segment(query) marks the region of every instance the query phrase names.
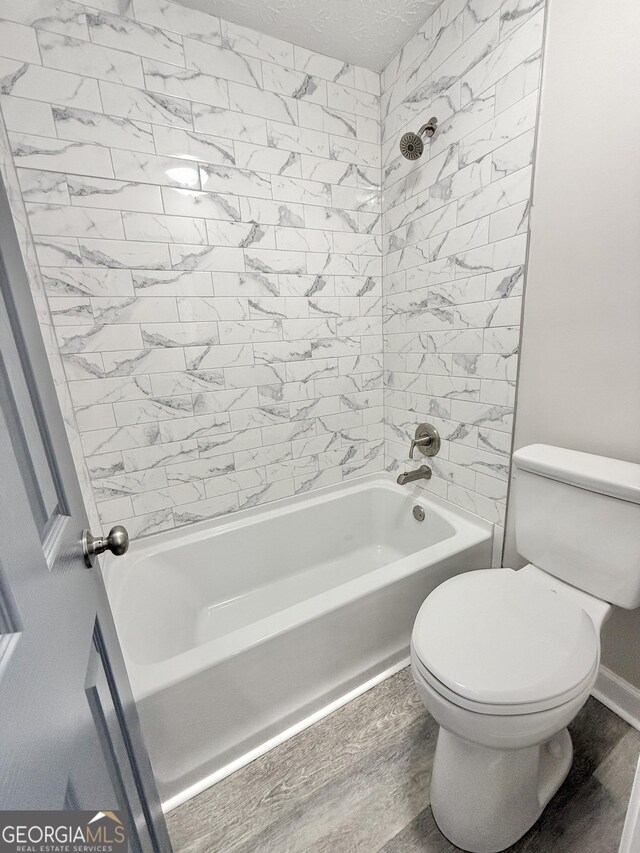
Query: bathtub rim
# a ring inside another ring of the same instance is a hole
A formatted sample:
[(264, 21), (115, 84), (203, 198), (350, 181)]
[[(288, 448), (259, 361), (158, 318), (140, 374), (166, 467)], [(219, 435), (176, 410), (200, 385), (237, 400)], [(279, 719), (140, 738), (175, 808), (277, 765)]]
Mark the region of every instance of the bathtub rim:
[(236, 512), (231, 515), (205, 520), (136, 540), (124, 560), (107, 559), (103, 571), (108, 594), (117, 624), (117, 605), (119, 596), (125, 594), (127, 572), (143, 559), (151, 557), (168, 545), (196, 542), (207, 538), (213, 529), (218, 534), (244, 526), (253, 519), (267, 520), (302, 505), (317, 506), (330, 501), (340, 494), (355, 493), (377, 487), (386, 489), (436, 512), (453, 527), (454, 533), (445, 539), (302, 601), (224, 635), (159, 661), (145, 664), (135, 661), (123, 645), (123, 651), (136, 702), (173, 686), (278, 635), (294, 630), (298, 626), (360, 598), (398, 582), (411, 575), (467, 549), (492, 539), (494, 528), (493, 524), (417, 486), (399, 486), (391, 474), (379, 472)]
[(125, 559), (129, 563), (133, 556), (140, 560), (144, 556), (150, 556), (174, 540), (189, 542), (206, 538), (206, 533), (212, 530), (233, 530), (244, 525), (248, 521), (257, 517), (265, 519), (281, 514), (283, 510), (302, 504), (321, 504), (330, 500), (333, 495), (355, 491), (363, 490), (369, 485), (377, 482), (398, 494), (410, 495), (417, 501), (428, 501), (445, 513), (450, 513), (452, 518), (461, 518), (480, 528), (493, 532), (494, 523), (441, 497), (430, 492), (416, 483), (399, 486), (393, 473), (380, 471), (317, 488), (307, 492), (276, 499), (268, 502), (161, 531), (133, 540), (125, 557), (114, 564), (114, 556), (107, 553), (103, 559), (103, 572), (106, 581), (111, 573), (121, 567)]

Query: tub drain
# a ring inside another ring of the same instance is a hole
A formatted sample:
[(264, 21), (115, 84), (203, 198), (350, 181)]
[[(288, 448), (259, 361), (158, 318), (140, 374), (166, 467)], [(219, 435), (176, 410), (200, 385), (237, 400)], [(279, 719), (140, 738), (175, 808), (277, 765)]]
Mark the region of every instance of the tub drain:
[(416, 504), (413, 509), (413, 515), (416, 520), (422, 522), (425, 518), (425, 513), (423, 508)]

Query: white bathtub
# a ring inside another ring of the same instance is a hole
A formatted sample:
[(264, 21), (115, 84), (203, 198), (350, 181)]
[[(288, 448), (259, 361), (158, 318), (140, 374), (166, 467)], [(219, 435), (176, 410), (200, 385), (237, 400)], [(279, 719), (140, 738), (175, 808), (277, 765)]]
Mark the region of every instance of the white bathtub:
[[(459, 572), (491, 565), (491, 525), (413, 488), (399, 486), (388, 475), (378, 474), (209, 522), (203, 522), (134, 542), (127, 556), (106, 563), (105, 576), (144, 733), (162, 799), (167, 810), (198, 792), (271, 740), (407, 658), (412, 623), (423, 600), (436, 585)], [(416, 503), (425, 509), (425, 521), (417, 521), (411, 512)]]

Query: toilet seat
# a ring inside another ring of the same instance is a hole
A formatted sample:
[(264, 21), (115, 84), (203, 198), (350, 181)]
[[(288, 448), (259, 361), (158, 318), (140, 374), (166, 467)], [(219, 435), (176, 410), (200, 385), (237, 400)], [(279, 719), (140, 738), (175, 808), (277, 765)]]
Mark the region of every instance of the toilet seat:
[(582, 697), (586, 700), (596, 679), (598, 668), (597, 662), (591, 673), (577, 686), (563, 695), (542, 701), (519, 704), (513, 703), (504, 705), (484, 703), (466, 699), (448, 688), (434, 677), (419, 659), (414, 650), (411, 659), (411, 665), (414, 672), (414, 680), (418, 677), (428, 684), (440, 696), (459, 708), (480, 715), (495, 717), (522, 717), (547, 711), (548, 712), (570, 706), (575, 699)]
[(528, 714), (560, 706), (590, 689), (596, 676), (599, 659), (599, 636), (591, 618), (578, 604), (525, 573), (506, 569), (487, 569), (458, 575), (436, 588), (426, 600), (418, 613), (412, 636), (413, 659), (422, 676), (434, 690), (456, 705), (482, 714), (505, 715)]

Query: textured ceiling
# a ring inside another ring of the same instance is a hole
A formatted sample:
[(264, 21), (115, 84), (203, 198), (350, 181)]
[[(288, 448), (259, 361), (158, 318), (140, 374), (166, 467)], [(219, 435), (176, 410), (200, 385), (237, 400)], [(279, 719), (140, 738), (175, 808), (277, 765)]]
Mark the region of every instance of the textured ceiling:
[(294, 43), (320, 53), (357, 65), (380, 71), (441, 2), (441, 0), (179, 0), (182, 4), (213, 13), (227, 20)]

